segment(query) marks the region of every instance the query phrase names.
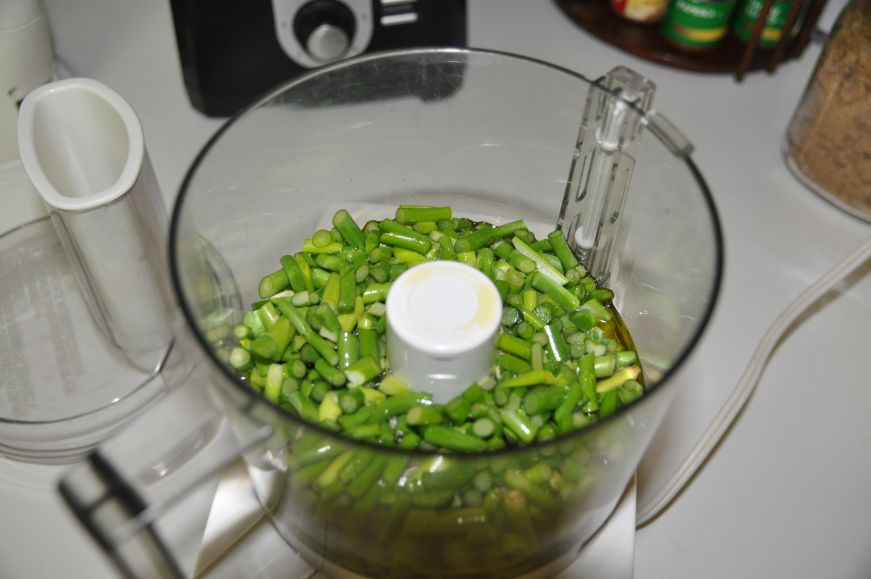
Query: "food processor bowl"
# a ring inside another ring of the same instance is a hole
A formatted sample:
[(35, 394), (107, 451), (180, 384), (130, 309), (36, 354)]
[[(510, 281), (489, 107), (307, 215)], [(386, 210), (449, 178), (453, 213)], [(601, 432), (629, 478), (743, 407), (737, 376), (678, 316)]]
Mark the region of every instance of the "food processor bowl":
[[(390, 216), (399, 204), (451, 206), (455, 215), (499, 224), (522, 218), (539, 237), (556, 228), (564, 197), (592, 194), (590, 167), (569, 170), (579, 158), (578, 135), (589, 94), (601, 93), (603, 103), (622, 100), (620, 91), (547, 63), (497, 52), (451, 49), (424, 49), (370, 55), (317, 70), (281, 87), (227, 123), (200, 153), (185, 180), (173, 214), (170, 244), (172, 278), (193, 338), (190, 356), (197, 356), (209, 396), (202, 398), (233, 430), (262, 503), (279, 533), (315, 566), (339, 575), (371, 577), (505, 577), (550, 575), (569, 562), (604, 523), (622, 495), (676, 390), (676, 377), (709, 320), (717, 297), (722, 267), (722, 242), (715, 207), (688, 150), (660, 118), (624, 101), (623, 113), (641, 128), (626, 174), (605, 175), (605, 181), (627, 181), (625, 204), (602, 216), (621, 225), (609, 230), (612, 253), (606, 282), (637, 349), (648, 393), (602, 421), (547, 442), (475, 454), (408, 452), (349, 439), (304, 420), (269, 401), (237, 376), (227, 361), (236, 342), (232, 330), (257, 298), (258, 283), (282, 255), (294, 252), (340, 208), (347, 209), (358, 223)], [(161, 447), (200, 474), (172, 484), (173, 471), (154, 480), (141, 476), (143, 457), (131, 458), (142, 439), (114, 443), (102, 456), (102, 477), (121, 478), (139, 502), (122, 501), (139, 526), (82, 518), (103, 545), (108, 544), (125, 572), (142, 576), (158, 568), (154, 560), (172, 555), (178, 547), (154, 519), (173, 505), (175, 496), (230, 462), (205, 461), (178, 449), (207, 445), (202, 438), (155, 432), (148, 456), (162, 456)], [(94, 495), (78, 475), (65, 480), (64, 494), (81, 516)], [(149, 549), (130, 547), (145, 539)]]

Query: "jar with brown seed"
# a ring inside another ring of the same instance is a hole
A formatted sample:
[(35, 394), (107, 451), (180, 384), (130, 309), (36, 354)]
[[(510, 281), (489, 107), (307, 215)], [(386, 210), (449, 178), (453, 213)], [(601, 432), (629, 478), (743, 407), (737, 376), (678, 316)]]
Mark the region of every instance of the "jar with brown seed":
[(830, 201), (854, 215), (871, 222), (871, 0), (852, 0), (838, 17), (787, 131), (783, 149), (786, 162), (791, 171), (806, 185)]

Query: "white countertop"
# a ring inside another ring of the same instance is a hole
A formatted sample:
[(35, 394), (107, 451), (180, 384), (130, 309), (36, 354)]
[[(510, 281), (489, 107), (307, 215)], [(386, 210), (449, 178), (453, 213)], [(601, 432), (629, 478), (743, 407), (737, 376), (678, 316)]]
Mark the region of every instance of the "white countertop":
[[(711, 460), (669, 510), (637, 533), (635, 575), (640, 579), (678, 578), (871, 577), (871, 502), (866, 498), (871, 481), (871, 378), (864, 355), (871, 351), (871, 276), (857, 277), (808, 314), (780, 344), (747, 407)], [(469, 45), (531, 55), (595, 77), (621, 63), (652, 78), (658, 85), (655, 106), (680, 126), (697, 148), (694, 158), (712, 191), (724, 227), (726, 266), (720, 304), (687, 372), (693, 381), (683, 391), (668, 432), (672, 444), (685, 449), (713, 416), (739, 378), (758, 340), (781, 310), (804, 289), (871, 235), (871, 226), (845, 214), (806, 190), (789, 174), (780, 157), (780, 140), (820, 51), (812, 46), (799, 61), (786, 62), (775, 74), (753, 73), (740, 85), (731, 77), (685, 73), (639, 60), (603, 44), (574, 26), (551, 2), (542, 0), (470, 0)], [(222, 121), (203, 117), (189, 105), (181, 78), (168, 2), (127, 0), (45, 0), (59, 53), (76, 75), (92, 77), (109, 85), (125, 97), (140, 116), (156, 175), (168, 202), (172, 201), (189, 163)], [(76, 526), (53, 491), (53, 481), (63, 470), (0, 460), (0, 577), (113, 577), (113, 570)]]

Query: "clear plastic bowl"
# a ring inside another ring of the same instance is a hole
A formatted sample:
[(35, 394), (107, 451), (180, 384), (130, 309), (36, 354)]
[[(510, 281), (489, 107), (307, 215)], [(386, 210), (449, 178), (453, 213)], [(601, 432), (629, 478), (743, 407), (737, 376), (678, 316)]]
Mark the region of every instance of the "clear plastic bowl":
[[(238, 438), (257, 493), (278, 532), (316, 566), (334, 575), (384, 577), (510, 577), (554, 574), (569, 563), (613, 511), (674, 394), (674, 379), (708, 323), (721, 282), (722, 248), (718, 219), (706, 185), (688, 155), (632, 105), (623, 106), (625, 117), (642, 127), (625, 206), (612, 216), (622, 221), (608, 284), (637, 348), (649, 393), (596, 424), (550, 441), (501, 451), (466, 454), (411, 453), (352, 440), (305, 421), (267, 400), (240, 379), (225, 360), (234, 344), (231, 329), (257, 297), (258, 283), (283, 254), (294, 252), (339, 207), (347, 208), (361, 223), (370, 217), (385, 217), (399, 204), (451, 205), (455, 215), (470, 215), (500, 223), (521, 218), (540, 234), (554, 229), (570, 175), (588, 93), (605, 89), (571, 71), (517, 56), (483, 51), (440, 49), (376, 54), (326, 67), (283, 86), (229, 122), (202, 151), (183, 184), (171, 225), (170, 254), (173, 283), (195, 339), (191, 355), (202, 358), (209, 391)], [(181, 549), (166, 520), (152, 528), (151, 521), (200, 481), (220, 471), (229, 459), (188, 460), (203, 443), (205, 427), (169, 426), (169, 421), (150, 420), (104, 450), (96, 470), (132, 516), (126, 525), (100, 519), (88, 477), (79, 473), (65, 481), (65, 496), (126, 571), (144, 575), (179, 566), (160, 567), (155, 561)], [(524, 475), (537, 465), (546, 465), (547, 480), (535, 481)], [(151, 478), (140, 476), (145, 465), (169, 465)], [(146, 551), (134, 549), (137, 536), (152, 547)]]

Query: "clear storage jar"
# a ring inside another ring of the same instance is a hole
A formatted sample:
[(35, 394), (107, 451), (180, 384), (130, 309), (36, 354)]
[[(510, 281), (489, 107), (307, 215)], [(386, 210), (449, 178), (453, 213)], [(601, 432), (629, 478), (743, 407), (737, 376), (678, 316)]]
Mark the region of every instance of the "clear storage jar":
[(788, 128), (784, 144), (784, 154), (787, 165), (800, 181), (831, 202), (859, 218), (871, 222), (871, 0), (852, 0), (839, 16)]

